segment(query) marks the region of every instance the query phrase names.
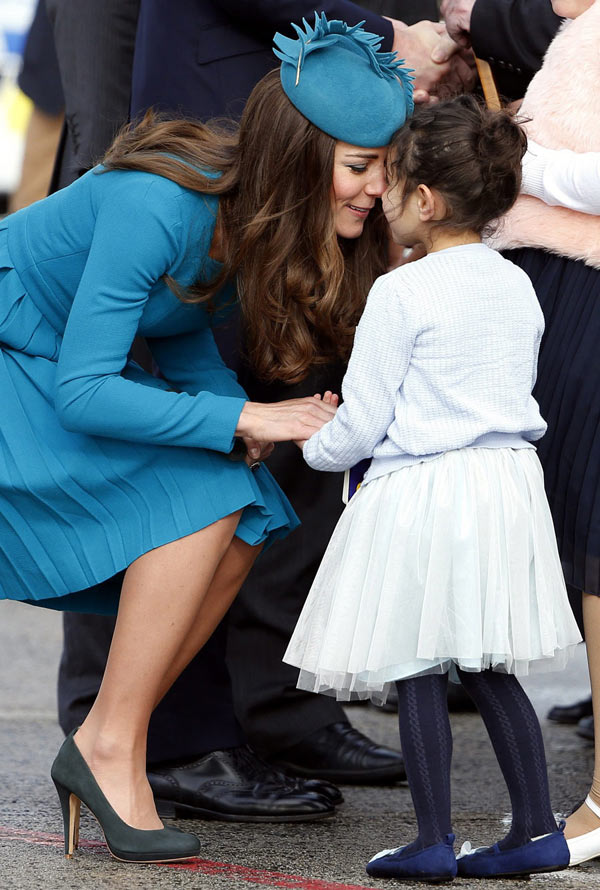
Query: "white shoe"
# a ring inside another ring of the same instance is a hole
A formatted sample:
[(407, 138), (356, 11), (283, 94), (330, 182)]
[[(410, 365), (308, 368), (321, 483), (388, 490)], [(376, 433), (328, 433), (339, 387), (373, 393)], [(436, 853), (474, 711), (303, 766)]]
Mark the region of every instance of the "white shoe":
[[(567, 839), (567, 843), (570, 854), (569, 867), (577, 865), (600, 856), (600, 827), (576, 837)], [(587, 807), (600, 819), (600, 808), (588, 795), (585, 800)]]

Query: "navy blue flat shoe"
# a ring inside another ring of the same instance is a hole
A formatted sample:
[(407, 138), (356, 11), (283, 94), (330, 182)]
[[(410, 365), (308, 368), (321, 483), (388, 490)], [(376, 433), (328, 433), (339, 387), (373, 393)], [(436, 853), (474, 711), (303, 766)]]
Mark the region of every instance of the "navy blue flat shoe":
[(366, 865), (366, 872), (373, 877), (401, 878), (424, 882), (439, 883), (453, 880), (457, 873), (457, 863), (453, 848), (454, 834), (448, 834), (445, 841), (403, 856), (404, 847), (381, 851), (372, 858)]
[(521, 846), (500, 851), (497, 843), (491, 846), (472, 849), (469, 842), (464, 843), (457, 860), (458, 876), (476, 878), (524, 876), (531, 874), (557, 871), (568, 867), (570, 857), (569, 848), (563, 832), (564, 821), (559, 830), (532, 840)]

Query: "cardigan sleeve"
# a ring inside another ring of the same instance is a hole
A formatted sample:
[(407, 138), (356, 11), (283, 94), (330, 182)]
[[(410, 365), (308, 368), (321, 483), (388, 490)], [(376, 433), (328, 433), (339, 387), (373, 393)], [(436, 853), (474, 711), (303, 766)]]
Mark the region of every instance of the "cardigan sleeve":
[(600, 152), (591, 152), (579, 153), (565, 149), (555, 150), (545, 148), (529, 139), (528, 148), (523, 160), (523, 170), (522, 191), (539, 199), (550, 205), (557, 205), (584, 213), (596, 215), (600, 214)]
[(347, 371), (342, 384), (343, 401), (334, 417), (304, 444), (303, 452), (306, 462), (315, 469), (327, 471), (342, 471), (372, 455), (376, 445), (383, 441), (394, 418), (398, 391), (406, 374), (419, 330), (419, 326), (408, 291), (403, 282), (401, 298), (397, 286), (391, 286), (390, 277), (396, 280), (399, 276), (392, 273), (377, 280), (370, 292), (364, 313), (357, 327), (354, 344)]
[(55, 403), (60, 423), (69, 430), (94, 435), (152, 444), (199, 447), (229, 452), (232, 448), (236, 425), (244, 403), (244, 397), (219, 395), (203, 391), (193, 395), (144, 386), (121, 376), (151, 288), (180, 259), (186, 244), (177, 202), (154, 180), (142, 195), (132, 187), (124, 174), (125, 187), (105, 197), (98, 210), (93, 239), (86, 264), (69, 316), (58, 362)]

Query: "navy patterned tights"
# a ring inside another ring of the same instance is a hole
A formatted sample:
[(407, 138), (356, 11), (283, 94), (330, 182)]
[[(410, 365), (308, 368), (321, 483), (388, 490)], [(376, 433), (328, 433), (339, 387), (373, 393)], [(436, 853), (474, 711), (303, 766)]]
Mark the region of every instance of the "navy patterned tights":
[[(544, 748), (539, 722), (530, 701), (516, 678), (511, 675), (487, 670), (480, 672), (459, 672), (461, 682), (474, 701), (483, 719), (510, 794), (512, 809), (512, 825), (508, 835), (498, 844), (503, 849), (519, 846), (534, 837), (557, 830), (550, 802)], [(450, 787), (450, 768), (452, 752), (452, 740), (446, 700), (448, 674), (432, 674), (398, 681), (400, 736), (407, 774), (418, 823), (419, 836), (407, 849), (406, 854), (440, 842), (451, 832)]]

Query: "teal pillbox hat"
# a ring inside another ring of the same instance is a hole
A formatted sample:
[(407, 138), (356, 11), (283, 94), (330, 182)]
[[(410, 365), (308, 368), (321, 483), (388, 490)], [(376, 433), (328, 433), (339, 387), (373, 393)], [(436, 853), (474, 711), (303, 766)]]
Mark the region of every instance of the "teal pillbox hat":
[(292, 23), (299, 39), (289, 38), (277, 33), (274, 38), (276, 56), (281, 59), (280, 78), (285, 93), (295, 107), (318, 128), (338, 140), (362, 147), (378, 147), (388, 145), (393, 134), (413, 111), (413, 77), (395, 52), (387, 53), (379, 51), (383, 37), (362, 30), (363, 21), (353, 27), (339, 20), (328, 21), (324, 13), (315, 13), (315, 23), (313, 28), (303, 19), (304, 30)]

